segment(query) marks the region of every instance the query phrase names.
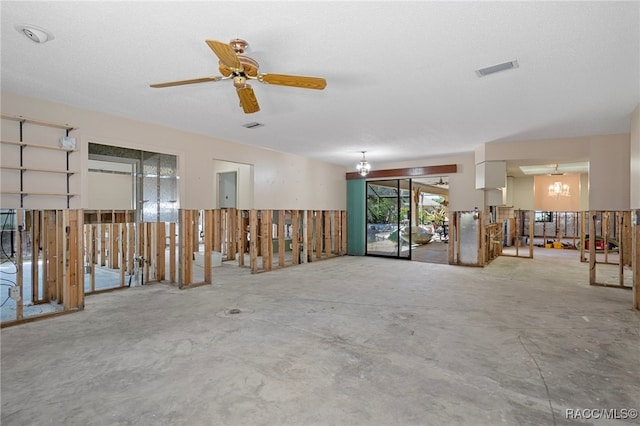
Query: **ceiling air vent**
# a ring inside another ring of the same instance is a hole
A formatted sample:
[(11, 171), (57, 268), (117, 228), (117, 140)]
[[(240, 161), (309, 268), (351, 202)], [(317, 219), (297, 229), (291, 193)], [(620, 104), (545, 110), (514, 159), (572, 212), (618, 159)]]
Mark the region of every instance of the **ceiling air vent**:
[(249, 122), (251, 123), (243, 124), (243, 127), (250, 129), (256, 128), (259, 127), (264, 126), (264, 124), (256, 122)]
[(519, 67), (517, 60), (511, 61), (495, 65), (480, 69), (476, 70), (476, 74), (480, 77), (486, 76), (494, 73)]

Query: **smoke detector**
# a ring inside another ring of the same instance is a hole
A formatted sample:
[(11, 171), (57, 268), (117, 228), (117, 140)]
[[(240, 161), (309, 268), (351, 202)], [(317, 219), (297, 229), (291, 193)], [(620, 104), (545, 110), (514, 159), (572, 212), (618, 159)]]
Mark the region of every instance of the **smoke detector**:
[(52, 33), (45, 29), (34, 25), (28, 24), (24, 24), (20, 25), (16, 25), (15, 29), (35, 43), (42, 44), (55, 38)]

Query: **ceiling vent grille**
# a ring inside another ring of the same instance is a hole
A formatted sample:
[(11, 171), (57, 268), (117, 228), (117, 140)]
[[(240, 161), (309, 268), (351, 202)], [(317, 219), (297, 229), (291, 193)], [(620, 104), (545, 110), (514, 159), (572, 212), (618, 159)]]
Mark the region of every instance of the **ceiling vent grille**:
[(486, 76), (492, 74), (503, 71), (520, 67), (519, 66), (517, 60), (511, 61), (495, 65), (480, 69), (476, 70), (476, 74), (480, 77)]
[(251, 129), (259, 127), (264, 126), (264, 124), (256, 122), (251, 122), (249, 123), (241, 125), (246, 128)]

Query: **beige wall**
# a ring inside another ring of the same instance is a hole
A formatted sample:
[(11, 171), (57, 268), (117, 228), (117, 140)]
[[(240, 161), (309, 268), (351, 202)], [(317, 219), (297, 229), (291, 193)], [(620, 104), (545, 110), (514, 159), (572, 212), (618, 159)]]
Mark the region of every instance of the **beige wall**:
[[(513, 183), (512, 195), (513, 207), (520, 210), (534, 210), (534, 176), (526, 176), (524, 177), (513, 178), (511, 182)], [(508, 186), (508, 191), (511, 191)]]
[(484, 154), (485, 161), (498, 160), (517, 160), (538, 159), (548, 162), (550, 158), (557, 162), (570, 161), (589, 161), (590, 165), (589, 176), (589, 201), (588, 208), (598, 210), (629, 210), (630, 179), (630, 166), (629, 161), (630, 139), (628, 134), (609, 135), (516, 142), (499, 142), (485, 144)]
[(92, 210), (128, 210), (132, 209), (133, 192), (132, 175), (110, 174), (104, 173), (88, 172), (89, 187), (95, 189), (88, 194), (89, 197), (88, 208)]
[(605, 140), (591, 139), (591, 154), (589, 170), (589, 210), (618, 210), (625, 211), (630, 209), (630, 168), (629, 155), (630, 151), (629, 140), (629, 135), (619, 135), (618, 137)]
[(630, 178), (631, 182), (630, 191), (630, 203), (632, 209), (640, 209), (640, 103), (635, 109), (631, 116), (630, 137)]
[(475, 189), (475, 158), (474, 153), (467, 153), (458, 155), (424, 158), (403, 162), (393, 162), (372, 164), (372, 170), (378, 170), (438, 165), (457, 164), (457, 173), (448, 176), (449, 184), (449, 209), (452, 211), (469, 211), (477, 207), (482, 210), (484, 207), (484, 191)]
[[(557, 211), (584, 211), (588, 210), (589, 193), (588, 188), (588, 174), (580, 174), (579, 181), (572, 190), (573, 194), (579, 193), (579, 204), (564, 205), (562, 206), (554, 204), (539, 206), (535, 205), (536, 193), (535, 176), (513, 177), (509, 179), (509, 183), (508, 190), (511, 195), (512, 204), (508, 204), (518, 210), (534, 210)], [(542, 193), (548, 189), (548, 183), (543, 183), (542, 189)]]
[[(551, 211), (580, 211), (580, 175), (574, 174), (568, 174), (561, 176), (552, 176), (542, 175), (534, 176), (534, 210)], [(549, 187), (556, 182), (569, 185), (570, 189), (570, 196), (551, 197), (548, 195)]]
[(75, 108), (46, 101), (3, 92), (1, 102), (3, 115), (20, 115), (34, 119), (59, 123), (66, 123), (80, 128), (71, 134), (77, 138), (79, 152), (73, 155), (72, 166), (81, 171), (73, 181), (73, 186), (81, 196), (73, 199), (72, 208), (88, 208), (87, 147), (90, 142), (176, 155), (179, 159), (179, 182), (180, 208), (191, 209), (206, 209), (215, 207), (214, 177), (211, 163), (215, 159), (253, 165), (254, 185), (253, 207), (260, 209), (346, 209), (346, 194), (345, 167), (313, 160), (294, 155), (267, 150), (119, 117)]
[(242, 209), (251, 209), (254, 197), (253, 184), (253, 170), (250, 165), (235, 163), (219, 160), (214, 160), (212, 164), (213, 180), (214, 178), (213, 187), (214, 193), (213, 198), (217, 208), (218, 199), (217, 190), (218, 192), (217, 174), (227, 172), (237, 172), (237, 208)]

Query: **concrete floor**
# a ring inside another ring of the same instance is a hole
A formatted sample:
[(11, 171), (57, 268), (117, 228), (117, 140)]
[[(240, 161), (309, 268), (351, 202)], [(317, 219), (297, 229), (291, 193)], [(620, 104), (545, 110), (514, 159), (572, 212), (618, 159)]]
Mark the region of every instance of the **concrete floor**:
[(558, 257), (535, 259), (498, 258), (486, 268), (461, 267), (367, 257), (344, 257), (253, 275), (229, 264), (214, 269), (214, 285), (182, 291), (164, 283), (86, 297), (86, 311), (2, 329), (1, 425), (452, 425), (638, 424), (638, 420), (565, 420), (566, 409), (640, 409), (640, 313), (631, 310), (631, 291), (589, 286), (587, 266)]

